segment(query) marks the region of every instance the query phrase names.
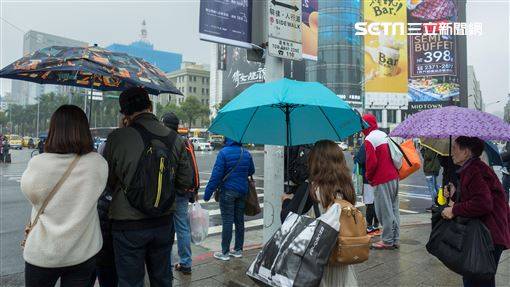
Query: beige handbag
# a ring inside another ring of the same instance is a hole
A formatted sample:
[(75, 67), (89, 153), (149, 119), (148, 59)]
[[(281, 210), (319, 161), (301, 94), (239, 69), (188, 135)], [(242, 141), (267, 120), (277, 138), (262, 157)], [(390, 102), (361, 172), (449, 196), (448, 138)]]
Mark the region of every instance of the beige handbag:
[(40, 216), (44, 211), (49, 202), (59, 189), (68, 177), (77, 164), (81, 156), (77, 155), (74, 159), (63, 175), (56, 184), (46, 198), (43, 203), (41, 207), (38, 211), (36, 216), (33, 222), (29, 222), (25, 227), (24, 232), (24, 238), (20, 244), (23, 250), (24, 249), (27, 238), (32, 229), (38, 222)]

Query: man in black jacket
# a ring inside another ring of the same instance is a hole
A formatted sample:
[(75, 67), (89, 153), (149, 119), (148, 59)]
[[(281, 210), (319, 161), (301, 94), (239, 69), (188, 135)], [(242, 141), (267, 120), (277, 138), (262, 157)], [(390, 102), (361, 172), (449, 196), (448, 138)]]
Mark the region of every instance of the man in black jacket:
[[(193, 176), (199, 183), (191, 190), (178, 190), (178, 193), (176, 197), (176, 209), (174, 219), (175, 230), (177, 235), (177, 240), (178, 254), (181, 261), (174, 266), (176, 271), (182, 272), (184, 274), (191, 274), (192, 269), (191, 234), (188, 216), (188, 202), (194, 202), (198, 197), (198, 190), (200, 186), (199, 182), (199, 178), (197, 174), (194, 173), (199, 171), (192, 168)], [(167, 127), (176, 132), (178, 131), (179, 119), (174, 113), (170, 112), (165, 114), (162, 119), (162, 121)], [(187, 139), (183, 139), (187, 147), (192, 149), (187, 153), (193, 153), (190, 158), (190, 165), (197, 167), (196, 166), (196, 162), (193, 161), (194, 155), (194, 151), (191, 144)]]
[(126, 193), (136, 171), (142, 154), (146, 148), (142, 136), (132, 125), (142, 126), (152, 136), (175, 138), (174, 144), (170, 147), (169, 160), (175, 167), (175, 176), (174, 185), (176, 190), (188, 190), (192, 185), (191, 170), (188, 157), (183, 140), (160, 122), (152, 112), (151, 102), (146, 89), (135, 87), (121, 93), (119, 100), (121, 111), (127, 122), (127, 127), (115, 130), (108, 137), (104, 152), (104, 156), (109, 166), (109, 174), (107, 188), (112, 191), (112, 199), (109, 211), (109, 216), (112, 223), (112, 233), (115, 261), (120, 286), (144, 286), (145, 267), (147, 268), (151, 286), (165, 287), (172, 286), (172, 272), (170, 264), (171, 250), (174, 238), (174, 229), (173, 214), (175, 210), (175, 205), (160, 216), (156, 217), (148, 215), (133, 207), (128, 200)]

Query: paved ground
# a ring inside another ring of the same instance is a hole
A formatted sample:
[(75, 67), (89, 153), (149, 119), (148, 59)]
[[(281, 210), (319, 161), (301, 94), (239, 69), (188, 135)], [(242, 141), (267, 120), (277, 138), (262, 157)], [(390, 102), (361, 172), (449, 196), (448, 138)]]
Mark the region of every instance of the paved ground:
[[(358, 279), (359, 286), (462, 286), (461, 277), (449, 270), (438, 260), (426, 252), (425, 247), (430, 231), (428, 215), (424, 214), (418, 216), (414, 215), (403, 216), (403, 225), (401, 235), (401, 249), (397, 251), (371, 251), (369, 261), (355, 266)], [(261, 249), (252, 242), (245, 253), (245, 257), (241, 259), (233, 259), (226, 263), (215, 260), (210, 252), (196, 256), (194, 270), (191, 276), (176, 274), (175, 286), (257, 286), (244, 273)], [(497, 286), (510, 286), (510, 252), (505, 252), (502, 257), (497, 276)], [(250, 231), (253, 233), (258, 231)]]
[[(19, 247), (19, 242), (22, 238), (22, 229), (29, 215), (30, 206), (19, 189), (19, 183), (23, 172), (30, 157), (30, 151), (25, 150), (21, 151), (12, 151), (13, 163), (8, 165), (0, 164), (0, 266), (1, 286), (22, 286), (22, 273), (24, 265), (21, 249)], [(423, 175), (419, 171), (400, 185), (401, 204), (400, 208), (402, 216), (412, 221), (413, 216), (423, 214), (425, 207), (429, 206), (430, 202)], [(211, 216), (209, 233), (211, 236), (200, 246), (193, 246), (193, 253), (200, 257), (196, 259), (207, 258), (207, 254), (216, 249), (220, 246), (221, 220), (218, 204), (213, 201), (206, 203), (201, 201), (204, 207), (209, 210)], [(259, 246), (262, 241), (262, 214), (255, 217), (246, 217), (246, 224), (248, 232), (246, 236), (246, 244), (250, 247)], [(197, 156), (201, 179), (201, 186), (206, 187), (217, 153), (215, 152), (198, 152)], [(253, 152), (256, 168), (255, 180), (257, 184), (260, 202), (263, 203), (263, 152)], [(351, 157), (347, 155), (348, 164), (352, 165)], [(203, 197), (203, 187), (200, 191), (200, 196)], [(13, 285), (6, 284), (12, 281)], [(194, 275), (193, 280), (198, 277)]]

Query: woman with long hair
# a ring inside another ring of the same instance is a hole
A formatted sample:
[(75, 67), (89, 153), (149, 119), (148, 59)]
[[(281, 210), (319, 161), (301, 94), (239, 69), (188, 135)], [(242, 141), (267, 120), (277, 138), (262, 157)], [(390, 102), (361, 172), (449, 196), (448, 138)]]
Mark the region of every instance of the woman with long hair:
[[(336, 199), (343, 199), (355, 205), (356, 198), (351, 176), (351, 172), (347, 165), (343, 152), (339, 146), (334, 142), (329, 140), (321, 140), (315, 144), (310, 154), (309, 161), (309, 195), (304, 212), (307, 213), (314, 203), (318, 203), (323, 212), (334, 204)], [(348, 286), (357, 286), (357, 279), (353, 268), (349, 265), (327, 265), (324, 272), (321, 287)], [(296, 193), (295, 196), (286, 194), (282, 197), (284, 205), (293, 206), (297, 206), (304, 195)], [(292, 208), (288, 211), (298, 212)]]
[(44, 147), (46, 152), (31, 159), (21, 179), (21, 189), (33, 207), (23, 255), (25, 262), (25, 287), (54, 287), (60, 277), (60, 287), (80, 287), (91, 286), (91, 281), (96, 270), (95, 256), (103, 246), (97, 208), (97, 202), (106, 185), (108, 170), (107, 162), (98, 154), (93, 151), (93, 142), (85, 113), (77, 106), (65, 105), (58, 108), (52, 116), (47, 140)]

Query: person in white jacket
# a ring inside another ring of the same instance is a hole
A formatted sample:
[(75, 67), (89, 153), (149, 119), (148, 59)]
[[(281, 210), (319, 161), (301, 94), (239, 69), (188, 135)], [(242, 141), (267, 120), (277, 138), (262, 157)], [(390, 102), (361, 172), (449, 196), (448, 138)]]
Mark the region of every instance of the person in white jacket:
[[(52, 116), (44, 153), (31, 159), (21, 179), (21, 190), (33, 206), (30, 221), (32, 227), (26, 239), (23, 255), (25, 262), (25, 286), (32, 287), (54, 286), (60, 277), (61, 287), (74, 287), (91, 286), (91, 281), (96, 270), (95, 257), (102, 245), (102, 240), (97, 210), (97, 202), (106, 185), (108, 170), (107, 162), (98, 154), (93, 151), (93, 143), (85, 113), (78, 106), (64, 105), (57, 109)], [(37, 215), (46, 200), (47, 204), (36, 221)]]

